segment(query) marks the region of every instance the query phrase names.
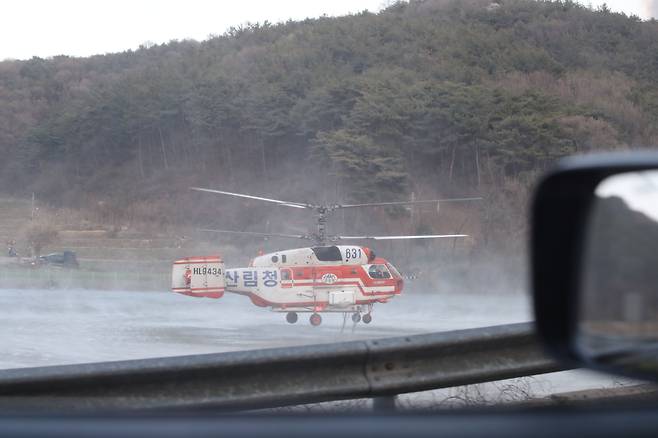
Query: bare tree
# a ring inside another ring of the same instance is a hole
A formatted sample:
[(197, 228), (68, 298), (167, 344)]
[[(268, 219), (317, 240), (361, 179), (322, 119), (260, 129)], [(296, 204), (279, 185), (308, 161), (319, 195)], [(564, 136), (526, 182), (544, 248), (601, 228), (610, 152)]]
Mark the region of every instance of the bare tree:
[(58, 238), (58, 231), (55, 226), (45, 221), (32, 221), (22, 231), (23, 240), (26, 242), (33, 257), (37, 257), (39, 256), (43, 248), (56, 242)]

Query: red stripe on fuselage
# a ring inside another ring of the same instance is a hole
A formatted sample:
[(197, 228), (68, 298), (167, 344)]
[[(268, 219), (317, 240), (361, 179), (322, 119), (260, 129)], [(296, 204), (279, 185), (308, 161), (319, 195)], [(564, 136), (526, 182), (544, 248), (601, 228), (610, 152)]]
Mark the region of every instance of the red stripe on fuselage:
[(220, 298), (224, 295), (224, 291), (217, 290), (213, 291), (209, 291), (195, 292), (187, 290), (175, 290), (174, 288), (174, 292), (185, 295), (194, 297), (198, 297), (215, 298), (215, 299)]
[(340, 281), (329, 284), (321, 282), (299, 283), (295, 283), (293, 287), (301, 286), (308, 287), (321, 287), (344, 286), (355, 286), (359, 289), (362, 294), (367, 296), (384, 295), (399, 295), (400, 291), (395, 288), (395, 284), (391, 284), (369, 285), (372, 287), (387, 287), (385, 286), (393, 287), (392, 291), (376, 291), (369, 292), (365, 290), (363, 286), (359, 282), (355, 281)]
[(217, 287), (208, 287), (204, 288), (172, 288), (172, 290), (177, 292), (182, 291), (218, 291), (222, 292), (225, 291), (225, 288)]

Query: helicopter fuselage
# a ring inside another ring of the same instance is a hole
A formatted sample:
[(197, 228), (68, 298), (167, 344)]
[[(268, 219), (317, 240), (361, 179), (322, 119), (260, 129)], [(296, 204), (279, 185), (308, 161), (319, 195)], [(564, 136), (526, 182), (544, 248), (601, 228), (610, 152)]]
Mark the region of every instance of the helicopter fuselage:
[(385, 259), (378, 257), (367, 247), (348, 245), (337, 245), (294, 249), (262, 255), (254, 258), (248, 267), (225, 269), (220, 257), (206, 257), (207, 263), (203, 263), (203, 256), (179, 260), (174, 263), (172, 286), (173, 291), (188, 295), (219, 298), (225, 291), (247, 296), (256, 306), (269, 307), (274, 311), (285, 312), (291, 313), (306, 312), (317, 314), (321, 312), (364, 313), (369, 317), (363, 320), (369, 322), (373, 304), (386, 302), (402, 292), (403, 280), (397, 270)]

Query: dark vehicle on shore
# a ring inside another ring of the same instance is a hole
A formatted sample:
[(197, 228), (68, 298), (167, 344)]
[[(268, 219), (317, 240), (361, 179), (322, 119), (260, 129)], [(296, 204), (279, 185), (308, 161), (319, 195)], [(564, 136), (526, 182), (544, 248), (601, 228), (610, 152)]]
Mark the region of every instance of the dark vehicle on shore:
[(79, 264), (77, 260), (76, 253), (72, 251), (69, 250), (61, 252), (53, 253), (47, 255), (39, 256), (37, 259), (37, 264), (73, 269), (79, 268)]

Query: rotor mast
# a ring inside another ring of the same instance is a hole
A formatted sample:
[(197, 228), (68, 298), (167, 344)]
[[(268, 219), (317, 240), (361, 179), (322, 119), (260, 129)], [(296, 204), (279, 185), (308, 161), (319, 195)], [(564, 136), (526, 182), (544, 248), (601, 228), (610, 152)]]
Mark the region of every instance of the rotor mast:
[(326, 207), (322, 206), (316, 207), (317, 215), (317, 234), (314, 238), (316, 245), (320, 246), (324, 246), (327, 238), (326, 231), (327, 215), (329, 211)]

